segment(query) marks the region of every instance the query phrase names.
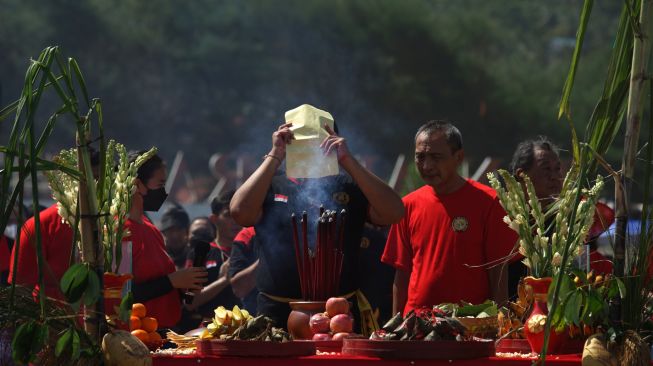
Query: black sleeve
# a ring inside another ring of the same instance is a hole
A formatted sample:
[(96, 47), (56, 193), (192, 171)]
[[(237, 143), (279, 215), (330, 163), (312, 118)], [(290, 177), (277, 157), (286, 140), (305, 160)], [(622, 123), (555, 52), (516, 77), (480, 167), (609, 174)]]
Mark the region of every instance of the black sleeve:
[(234, 242), (232, 245), (230, 258), (229, 261), (229, 276), (232, 277), (241, 271), (245, 269), (254, 262), (250, 260), (248, 253), (249, 248), (245, 244), (241, 242)]
[(132, 290), (134, 298), (134, 302), (144, 302), (162, 296), (166, 294), (174, 289), (167, 275), (159, 277), (152, 280), (137, 284), (135, 283), (132, 284)]

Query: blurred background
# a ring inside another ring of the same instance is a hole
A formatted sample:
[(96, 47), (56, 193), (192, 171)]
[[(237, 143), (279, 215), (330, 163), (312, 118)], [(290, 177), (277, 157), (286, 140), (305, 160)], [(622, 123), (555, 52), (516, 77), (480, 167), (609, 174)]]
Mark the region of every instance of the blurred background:
[[(484, 170), (507, 166), (518, 141), (547, 134), (565, 150), (571, 144), (568, 121), (557, 121), (558, 102), (571, 59), (582, 1), (566, 0), (428, 0), (204, 1), (2, 0), (0, 8), (0, 105), (6, 105), (19, 97), (27, 64), (47, 45), (60, 45), (64, 53), (79, 60), (91, 96), (101, 98), (106, 134), (134, 150), (156, 146), (169, 165), (171, 199), (190, 207), (191, 217), (207, 213), (207, 200), (224, 190), (236, 188), (260, 162), (261, 155), (269, 151), (271, 133), (283, 120), (285, 111), (306, 103), (331, 112), (352, 149), (368, 167), (404, 194), (421, 184), (411, 172), (414, 133), (421, 124), (430, 119), (447, 119), (459, 127), (463, 135), (467, 159), (464, 175), (479, 178)], [(575, 125), (581, 137), (602, 88), (621, 3), (615, 0), (594, 3), (571, 105)], [(46, 154), (74, 146), (74, 126), (59, 120)], [(618, 136), (607, 160), (620, 167), (622, 137)], [(11, 123), (0, 121), (0, 144), (5, 144)], [(54, 109), (44, 108), (44, 121)], [(570, 153), (562, 152), (563, 159), (570, 159)]]

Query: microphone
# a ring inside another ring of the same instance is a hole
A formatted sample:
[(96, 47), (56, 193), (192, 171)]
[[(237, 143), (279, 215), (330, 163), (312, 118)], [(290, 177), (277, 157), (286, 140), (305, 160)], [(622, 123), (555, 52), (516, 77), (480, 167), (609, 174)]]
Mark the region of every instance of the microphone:
[(204, 239), (196, 238), (191, 238), (190, 244), (194, 249), (193, 267), (204, 267), (206, 264), (207, 256), (210, 249), (210, 242)]
[[(210, 250), (210, 239), (202, 237), (191, 237), (190, 244), (193, 249), (194, 253), (193, 258), (193, 267), (205, 267), (207, 259), (208, 254)], [(186, 291), (183, 296), (184, 303), (189, 304), (193, 302), (194, 297), (194, 293), (190, 291)]]

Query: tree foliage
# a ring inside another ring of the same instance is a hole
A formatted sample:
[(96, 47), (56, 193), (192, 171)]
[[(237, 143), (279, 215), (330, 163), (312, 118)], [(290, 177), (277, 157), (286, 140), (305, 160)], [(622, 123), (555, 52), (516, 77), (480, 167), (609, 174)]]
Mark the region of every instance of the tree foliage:
[[(462, 129), (468, 157), (477, 162), (487, 155), (507, 157), (520, 139), (546, 133), (561, 142), (569, 141), (568, 130), (555, 122), (560, 92), (571, 53), (581, 3), (558, 0), (547, 1), (417, 0), (396, 1), (388, 0), (246, 1), (148, 1), (126, 0), (121, 2), (56, 0), (44, 2), (33, 0), (4, 0), (0, 27), (0, 105), (15, 99), (26, 62), (47, 44), (57, 44), (87, 64), (88, 84), (97, 88), (90, 93), (103, 96), (112, 129), (106, 134), (136, 148), (157, 144), (164, 156), (171, 157), (176, 150), (185, 150), (202, 170), (211, 152), (258, 151), (269, 144), (270, 131), (282, 120), (284, 111), (306, 102), (331, 111), (356, 152), (377, 154), (389, 162), (399, 153), (411, 153), (414, 130), (428, 119), (450, 119)], [(577, 77), (572, 103), (577, 121), (587, 120), (600, 91), (595, 75), (604, 73), (619, 4), (597, 3), (584, 48), (584, 64)], [(57, 128), (58, 136), (68, 136), (74, 125)], [(0, 125), (0, 135), (7, 134), (7, 125)], [(62, 137), (60, 148), (69, 147)]]

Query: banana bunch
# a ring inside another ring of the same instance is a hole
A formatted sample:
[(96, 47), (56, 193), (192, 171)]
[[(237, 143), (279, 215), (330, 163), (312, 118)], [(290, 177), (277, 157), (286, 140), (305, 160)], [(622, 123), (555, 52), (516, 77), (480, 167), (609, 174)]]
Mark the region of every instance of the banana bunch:
[(246, 309), (240, 309), (236, 304), (232, 310), (227, 310), (224, 306), (220, 306), (214, 310), (215, 314), (212, 323), (208, 324), (207, 328), (200, 338), (222, 338), (223, 335), (229, 335), (236, 331), (241, 325), (247, 324), (248, 321), (253, 318)]

